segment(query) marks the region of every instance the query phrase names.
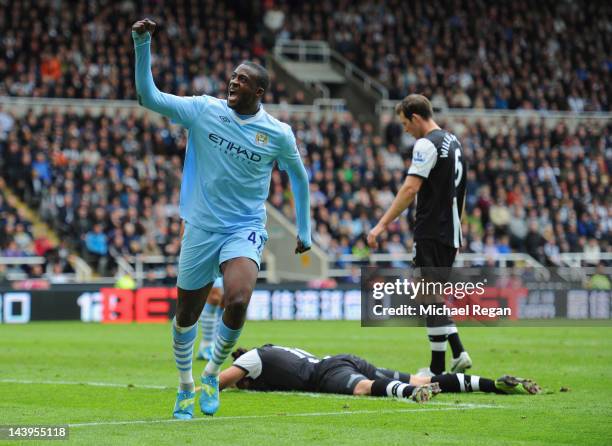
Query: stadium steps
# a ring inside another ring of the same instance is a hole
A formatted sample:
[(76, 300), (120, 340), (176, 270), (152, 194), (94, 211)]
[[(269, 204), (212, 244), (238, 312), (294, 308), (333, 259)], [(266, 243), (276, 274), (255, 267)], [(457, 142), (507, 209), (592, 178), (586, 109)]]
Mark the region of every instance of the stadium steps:
[[(60, 243), (60, 238), (52, 228), (47, 223), (43, 221), (38, 213), (34, 211), (23, 201), (5, 184), (3, 180), (0, 180), (0, 189), (7, 199), (11, 200), (18, 212), (21, 212), (27, 220), (29, 220), (32, 226), (32, 234), (34, 238), (45, 237), (48, 239), (52, 246), (57, 247)], [(77, 280), (84, 281), (96, 276), (93, 270), (77, 253), (71, 252), (67, 259), (75, 271)]]
[(269, 238), (266, 244), (265, 256), (266, 268), (268, 272), (268, 282), (277, 283), (282, 280), (293, 281), (303, 281), (318, 280), (328, 276), (328, 266), (331, 258), (314, 241), (310, 250), (299, 256), (294, 255), (293, 249), (286, 248), (295, 246), (297, 234), (297, 227), (270, 203), (266, 202), (268, 220), (266, 226)]
[(268, 56), (267, 62), (267, 66), (269, 66), (276, 76), (276, 82), (281, 82), (285, 84), (287, 91), (292, 97), (296, 92), (301, 90), (304, 94), (304, 99), (306, 104), (313, 104), (314, 100), (322, 96), (321, 92), (313, 85), (302, 82), (294, 76), (292, 72), (288, 71), (285, 66), (276, 58), (272, 56)]
[(301, 62), (297, 62), (282, 60), (280, 62), (286, 70), (294, 74), (295, 77), (302, 82), (307, 83), (311, 83), (322, 82), (326, 84), (341, 84), (346, 82), (346, 78), (336, 72), (329, 63)]
[(376, 104), (388, 98), (388, 91), (382, 84), (361, 70), (336, 51), (329, 47), (328, 43), (323, 41), (281, 40), (276, 43), (274, 50), (269, 57), (286, 77), (293, 78), (293, 82), (287, 82), (288, 88), (295, 85), (312, 86), (313, 91), (319, 96), (328, 99), (344, 99), (346, 107), (358, 120), (371, 122), (375, 125), (380, 124), (376, 112)]
[(25, 204), (6, 184), (2, 189), (3, 193), (9, 198), (14, 201), (15, 206), (17, 210), (22, 212), (25, 217), (32, 223), (32, 233), (35, 239), (41, 237), (45, 237), (50, 241), (53, 246), (58, 246), (60, 242), (59, 236), (53, 231), (51, 227), (40, 218), (39, 214), (34, 211)]

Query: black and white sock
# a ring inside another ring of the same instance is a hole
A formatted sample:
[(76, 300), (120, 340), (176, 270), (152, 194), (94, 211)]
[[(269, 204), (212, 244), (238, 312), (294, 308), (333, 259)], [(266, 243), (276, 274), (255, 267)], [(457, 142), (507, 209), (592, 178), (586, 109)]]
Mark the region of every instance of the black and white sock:
[(498, 393), (503, 394), (503, 392), (497, 389), (493, 380), (475, 375), (467, 375), (462, 373), (438, 375), (431, 378), (431, 383), (438, 382), (443, 393), (463, 393), (480, 391), (490, 393)]
[(459, 357), (461, 353), (465, 351), (460, 339), (456, 325), (454, 323), (447, 327), (447, 331), (448, 343), (450, 344), (453, 358), (455, 359)]
[(371, 396), (381, 396), (401, 398), (410, 398), (415, 387), (411, 385), (401, 381), (385, 378), (375, 379), (372, 385), (371, 392)]
[(431, 355), (430, 370), (435, 375), (442, 374), (445, 370), (445, 360), (447, 345), (447, 326), (430, 326), (428, 323), (427, 332), (430, 343)]

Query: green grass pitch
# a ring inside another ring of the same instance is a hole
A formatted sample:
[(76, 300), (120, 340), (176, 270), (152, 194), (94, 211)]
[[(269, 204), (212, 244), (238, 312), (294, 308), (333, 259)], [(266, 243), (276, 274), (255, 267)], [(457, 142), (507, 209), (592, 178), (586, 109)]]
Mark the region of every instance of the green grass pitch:
[[(233, 391), (221, 393), (221, 410), (212, 418), (197, 413), (194, 421), (180, 422), (170, 420), (177, 380), (171, 353), (169, 325), (105, 325), (74, 323), (33, 323), (21, 326), (0, 325), (0, 424), (70, 424), (70, 444), (202, 444), (206, 445), (341, 444), (453, 444), (464, 445), (483, 444), (610, 444), (612, 433), (612, 327), (518, 328), (460, 328), (460, 334), (475, 363), (471, 373), (494, 378), (506, 373), (535, 378), (545, 389), (543, 396), (506, 396), (475, 394), (443, 394), (424, 405), (387, 399), (289, 394), (262, 394)], [(361, 328), (357, 322), (248, 322), (239, 343), (248, 348), (269, 342), (303, 348), (320, 355), (348, 352), (363, 356), (375, 364), (410, 372), (428, 364), (428, 343), (423, 328)], [(196, 362), (194, 372), (198, 374), (204, 364)]]

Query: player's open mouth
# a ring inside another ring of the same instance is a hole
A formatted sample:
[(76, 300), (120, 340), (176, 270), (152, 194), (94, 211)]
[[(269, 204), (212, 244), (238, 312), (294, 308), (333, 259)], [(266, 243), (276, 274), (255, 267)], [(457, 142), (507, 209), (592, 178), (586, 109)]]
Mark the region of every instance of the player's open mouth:
[(235, 90), (230, 90), (228, 93), (228, 99), (232, 99), (233, 100), (237, 99), (238, 96)]

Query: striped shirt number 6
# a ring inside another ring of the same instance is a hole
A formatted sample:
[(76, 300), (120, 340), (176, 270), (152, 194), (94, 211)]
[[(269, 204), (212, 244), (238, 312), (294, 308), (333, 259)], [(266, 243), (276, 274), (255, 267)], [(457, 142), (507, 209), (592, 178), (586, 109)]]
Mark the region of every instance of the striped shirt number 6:
[(461, 161), (461, 152), (460, 148), (456, 148), (455, 151), (455, 187), (458, 187), (461, 181), (463, 172), (463, 167)]

